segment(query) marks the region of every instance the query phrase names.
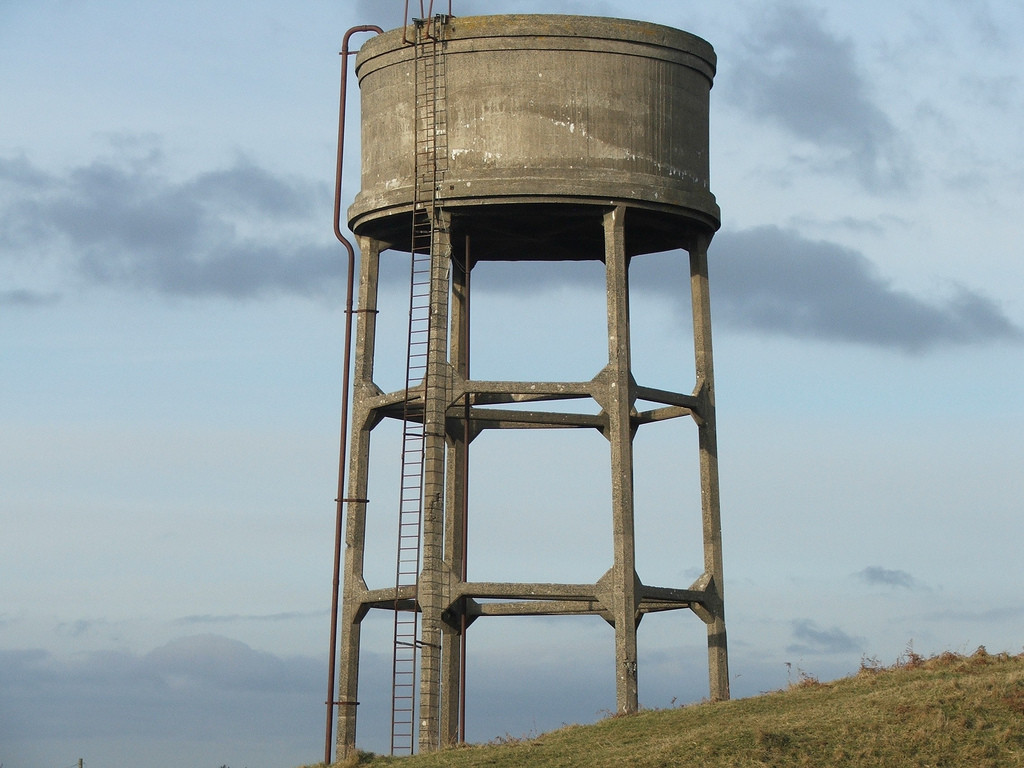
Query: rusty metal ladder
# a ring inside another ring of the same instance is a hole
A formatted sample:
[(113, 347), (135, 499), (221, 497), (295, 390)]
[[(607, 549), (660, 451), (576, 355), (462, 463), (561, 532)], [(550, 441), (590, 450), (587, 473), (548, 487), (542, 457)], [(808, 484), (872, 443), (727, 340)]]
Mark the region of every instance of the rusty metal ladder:
[(420, 644), (418, 596), (423, 505), (424, 431), (424, 402), (427, 390), (429, 346), (431, 327), (431, 282), (432, 262), (438, 239), (437, 203), (440, 182), (447, 168), (446, 90), (445, 63), (442, 36), (448, 17), (439, 15), (429, 19), (415, 20), (415, 181), (412, 223), (408, 340), (404, 406), (394, 622), (391, 754), (413, 754), (416, 741), (417, 662)]

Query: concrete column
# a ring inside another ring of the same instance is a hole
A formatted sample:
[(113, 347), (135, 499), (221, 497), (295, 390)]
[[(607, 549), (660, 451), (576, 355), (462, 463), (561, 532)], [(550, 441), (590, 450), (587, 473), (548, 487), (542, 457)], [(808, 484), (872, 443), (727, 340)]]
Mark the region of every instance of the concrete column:
[(608, 390), (604, 396), (608, 422), (607, 437), (610, 441), (613, 537), (612, 609), (615, 625), (616, 681), (617, 710), (620, 714), (636, 712), (638, 708), (636, 628), (638, 602), (635, 567), (633, 464), (631, 414), (633, 403), (630, 349), (628, 290), (628, 263), (625, 251), (625, 207), (619, 206), (604, 215), (606, 282), (609, 348), (609, 365), (606, 371)]
[(713, 362), (707, 255), (710, 235), (697, 235), (690, 251), (690, 267), (697, 391), (703, 402), (698, 427), (704, 556), (704, 571), (711, 575), (718, 598), (718, 607), (707, 624), (710, 694), (711, 700), (724, 700), (730, 698), (726, 634), (724, 610), (723, 569)]
[[(464, 405), (455, 409), (457, 416), (449, 413), (449, 459), (447, 470), (444, 559), (446, 567), (453, 576), (453, 581), (465, 582), (465, 560), (469, 457), (468, 413)], [(460, 742), (461, 713), (464, 709), (462, 679), (465, 648), (462, 623), (454, 615), (445, 623), (442, 647), (442, 689), (441, 742), (444, 747)], [(469, 267), (468, 241), (459, 248), (453, 243), (450, 348), (452, 366), (461, 379), (469, 380)]]
[(366, 508), (371, 422), (365, 402), (372, 389), (373, 363), (374, 358), (380, 242), (361, 236), (358, 240), (361, 253), (354, 356), (351, 430), (346, 513), (340, 636), (336, 746), (336, 758), (343, 761), (355, 750), (357, 713), (361, 615), (360, 594), (365, 587), (363, 576)]
[(427, 359), (426, 387), (424, 393), (424, 425), (422, 537), (422, 567), (418, 587), (418, 599), (421, 609), (419, 723), (419, 748), (421, 752), (437, 750), (440, 745), (442, 615), (448, 600), (447, 575), (443, 555), (445, 509), (445, 491), (446, 417), (449, 400), (448, 333), (449, 284), (451, 252), (449, 213), (439, 211), (433, 227), (430, 298), (430, 324)]

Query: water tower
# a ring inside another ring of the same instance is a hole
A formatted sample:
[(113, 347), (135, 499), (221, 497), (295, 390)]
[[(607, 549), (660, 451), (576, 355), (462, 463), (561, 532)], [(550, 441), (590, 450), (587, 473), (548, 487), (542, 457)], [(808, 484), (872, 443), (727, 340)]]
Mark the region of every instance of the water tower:
[[(345, 536), (337, 701), (337, 755), (344, 758), (355, 746), (361, 621), (370, 609), (394, 612), (392, 751), (431, 750), (458, 741), (464, 716), (465, 635), (471, 623), (481, 617), (593, 614), (613, 625), (617, 712), (637, 711), (637, 626), (645, 613), (688, 608), (706, 623), (711, 699), (729, 698), (724, 605), (707, 248), (720, 223), (718, 206), (709, 188), (709, 95), (717, 61), (711, 45), (693, 35), (664, 26), (620, 19), (551, 15), (437, 16), (370, 38), (355, 59), (361, 95), (362, 187), (348, 213), (360, 250), (347, 489), (343, 493)], [(595, 429), (607, 439), (611, 467), (609, 517), (601, 522), (612, 542), (613, 559), (603, 577), (590, 584), (468, 582), (466, 530), (475, 506), (468, 496), (470, 444), (491, 429)], [(608, 364), (586, 381), (494, 381), (471, 378), (469, 311), (473, 266), (489, 261), (602, 261), (606, 278)], [(690, 585), (648, 585), (638, 578), (634, 540), (633, 438), (637, 430), (655, 421), (692, 418), (698, 437), (703, 574)], [(688, 252), (696, 379), (675, 392), (635, 382), (630, 363), (629, 267), (631, 259), (673, 250)], [(380, 255), (387, 250), (404, 252), (411, 261), (406, 383), (396, 391), (384, 391), (373, 381)], [(376, 508), (367, 501), (371, 434), (386, 419), (402, 424), (399, 509)], [(366, 524), (368, 515), (396, 515), (398, 535), (395, 585), (370, 590), (364, 580)], [(592, 400), (595, 413), (551, 409), (551, 402)]]

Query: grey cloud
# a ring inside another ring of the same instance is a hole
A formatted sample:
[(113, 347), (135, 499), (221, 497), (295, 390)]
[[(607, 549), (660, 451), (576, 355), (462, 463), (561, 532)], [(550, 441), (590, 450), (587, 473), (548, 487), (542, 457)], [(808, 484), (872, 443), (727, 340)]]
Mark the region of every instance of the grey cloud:
[[(143, 656), (115, 650), (83, 654), (64, 661), (41, 650), (0, 650), (0, 721), (11, 730), (6, 735), (29, 744), (57, 733), (70, 740), (108, 736), (119, 741), (177, 733), (184, 742), (201, 734), (226, 741), (236, 737), (260, 738), (270, 735), (292, 742), (314, 737), (318, 722), (322, 722), (323, 660), (300, 657), (287, 658), (254, 650), (244, 643), (211, 634), (175, 640)], [(261, 700), (260, 706), (253, 706), (253, 696)]]
[[(956, 287), (947, 299), (932, 303), (895, 288), (878, 274), (873, 264), (857, 251), (826, 241), (808, 239), (793, 231), (768, 226), (736, 231), (723, 230), (716, 236), (709, 255), (715, 323), (745, 331), (789, 337), (862, 344), (914, 353), (948, 345), (1024, 341), (1024, 330), (1013, 324), (992, 300), (965, 287)], [(579, 290), (604, 291), (603, 265), (596, 262), (483, 262), (474, 269), (474, 288), (482, 292), (557, 291), (570, 286)], [(649, 270), (644, 262), (659, 256), (638, 256), (630, 277), (633, 289), (651, 294), (660, 294), (678, 302), (681, 315), (689, 316), (688, 277), (680, 271), (670, 275), (660, 266)], [(391, 281), (407, 280), (406, 272), (393, 271)]]
[(315, 191), (302, 181), (291, 181), (277, 177), (241, 157), (232, 168), (204, 173), (182, 187), (181, 192), (183, 196), (210, 204), (224, 205), (229, 208), (246, 213), (286, 218), (305, 215), (313, 205), (316, 197)]
[(151, 652), (141, 659), (140, 666), (164, 683), (173, 687), (192, 686), (200, 688), (210, 687), (222, 690), (264, 691), (294, 691), (302, 677), (295, 677), (289, 661), (269, 653), (256, 651), (243, 642), (212, 634), (205, 634), (177, 639)]
[(757, 116), (773, 121), (798, 138), (814, 143), (824, 150), (838, 153), (822, 170), (831, 170), (835, 166), (852, 171), (866, 188), (873, 190), (902, 187), (907, 183), (912, 165), (910, 151), (887, 116), (871, 101), (865, 80), (858, 71), (852, 42), (835, 37), (823, 27), (820, 16), (797, 5), (784, 5), (767, 10), (754, 26), (755, 31), (747, 41), (747, 50), (735, 59), (732, 81), (726, 80), (723, 89), (727, 98)]
[(38, 189), (49, 185), (52, 181), (49, 175), (33, 166), (24, 155), (12, 158), (0, 158), (0, 181), (12, 182), (24, 188), (33, 189)]
[(175, 620), (175, 624), (187, 625), (192, 624), (210, 624), (256, 622), (279, 622), (321, 617), (325, 615), (326, 611), (310, 611), (306, 612), (285, 612), (274, 614), (252, 614), (248, 615), (234, 614), (225, 614), (221, 615), (209, 614), (184, 616)]
[(859, 578), (869, 584), (904, 588), (911, 589), (918, 585), (916, 581), (907, 571), (887, 569), (877, 566), (869, 566), (856, 574)]
[(335, 248), (311, 245), (301, 252), (289, 252), (285, 249), (244, 242), (221, 245), (201, 258), (182, 252), (164, 252), (150, 256), (134, 252), (140, 258), (126, 258), (114, 252), (86, 253), (79, 263), (82, 273), (97, 283), (127, 283), (143, 289), (153, 289), (166, 294), (191, 296), (216, 295), (234, 298), (247, 298), (274, 293), (290, 293), (304, 295), (324, 295), (334, 288), (342, 270), (340, 258)]
[[(325, 190), (309, 182), (278, 176), (242, 158), (229, 168), (203, 173), (181, 182), (170, 179), (157, 152), (115, 160), (97, 160), (60, 176), (45, 173), (21, 158), (0, 161), (0, 257), (16, 270), (20, 264), (55, 259), (87, 284), (124, 286), (175, 296), (206, 296), (239, 299), (281, 294), (321, 298), (339, 295), (344, 256), (327, 231), (330, 204)], [(943, 345), (1023, 340), (1024, 332), (1010, 321), (991, 299), (962, 286), (943, 302), (926, 302), (885, 282), (862, 254), (829, 242), (808, 240), (795, 232), (770, 226), (718, 234), (711, 255), (716, 318), (727, 326), (784, 336), (851, 342), (915, 352)], [(527, 265), (485, 264), (479, 268), (477, 290), (501, 292), (511, 288), (604, 290), (599, 262)], [(60, 300), (56, 291), (16, 287), (0, 292), (0, 305), (25, 307), (42, 306)], [(634, 286), (663, 293), (680, 289), (649, 270), (638, 274)], [(393, 268), (387, 281), (397, 286), (408, 272)]]
[(961, 286), (943, 303), (928, 303), (889, 284), (862, 254), (834, 243), (808, 240), (794, 232), (772, 227), (760, 227), (736, 232), (721, 232), (716, 238), (710, 258), (716, 319), (734, 327), (787, 336), (851, 342), (915, 352), (943, 345), (1009, 341), (1018, 342), (1024, 339), (1024, 330), (1014, 325), (991, 299)]
[[(127, 155), (115, 160), (96, 160), (60, 176), (45, 174), (23, 160), (8, 160), (0, 168), (0, 223), (4, 224), (6, 255), (11, 261), (50, 258), (70, 260), (73, 270), (89, 283), (121, 284), (172, 295), (244, 298), (282, 292), (321, 297), (334, 290), (343, 270), (339, 250), (329, 238), (330, 203), (326, 188), (303, 180), (279, 177), (242, 158), (230, 167), (201, 174), (181, 182), (171, 179), (156, 151), (141, 157)], [(18, 288), (5, 296), (12, 303), (41, 303), (48, 294)]]
[(91, 620), (80, 619), (72, 622), (62, 622), (57, 627), (58, 634), (65, 635), (76, 638), (81, 637), (89, 633), (97, 624), (101, 624), (106, 622), (98, 622)]
[(793, 637), (796, 642), (788, 646), (786, 650), (791, 653), (814, 654), (855, 652), (860, 650), (863, 641), (850, 635), (838, 627), (832, 627), (828, 629), (822, 629), (813, 621), (806, 619), (801, 619), (793, 622)]
[(60, 301), (60, 294), (52, 292), (42, 292), (25, 289), (16, 289), (5, 291), (0, 291), (0, 307), (34, 307), (51, 305)]

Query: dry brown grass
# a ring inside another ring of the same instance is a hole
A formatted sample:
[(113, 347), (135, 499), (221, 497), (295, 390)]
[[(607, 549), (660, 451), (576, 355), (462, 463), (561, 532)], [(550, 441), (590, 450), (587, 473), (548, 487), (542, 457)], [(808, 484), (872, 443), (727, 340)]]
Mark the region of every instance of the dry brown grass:
[(409, 758), (373, 758), (358, 765), (379, 766), (400, 764), (404, 768), (570, 768), (615, 768), (626, 765), (642, 768), (698, 768), (832, 766), (872, 768), (879, 766), (967, 766), (989, 768), (1024, 765), (1024, 655), (989, 654), (983, 647), (970, 656), (946, 653), (926, 659), (909, 648), (897, 663), (887, 667), (867, 658), (856, 676), (826, 683), (802, 674), (788, 689), (751, 698), (610, 718), (591, 726), (570, 726), (535, 738), (452, 750)]

